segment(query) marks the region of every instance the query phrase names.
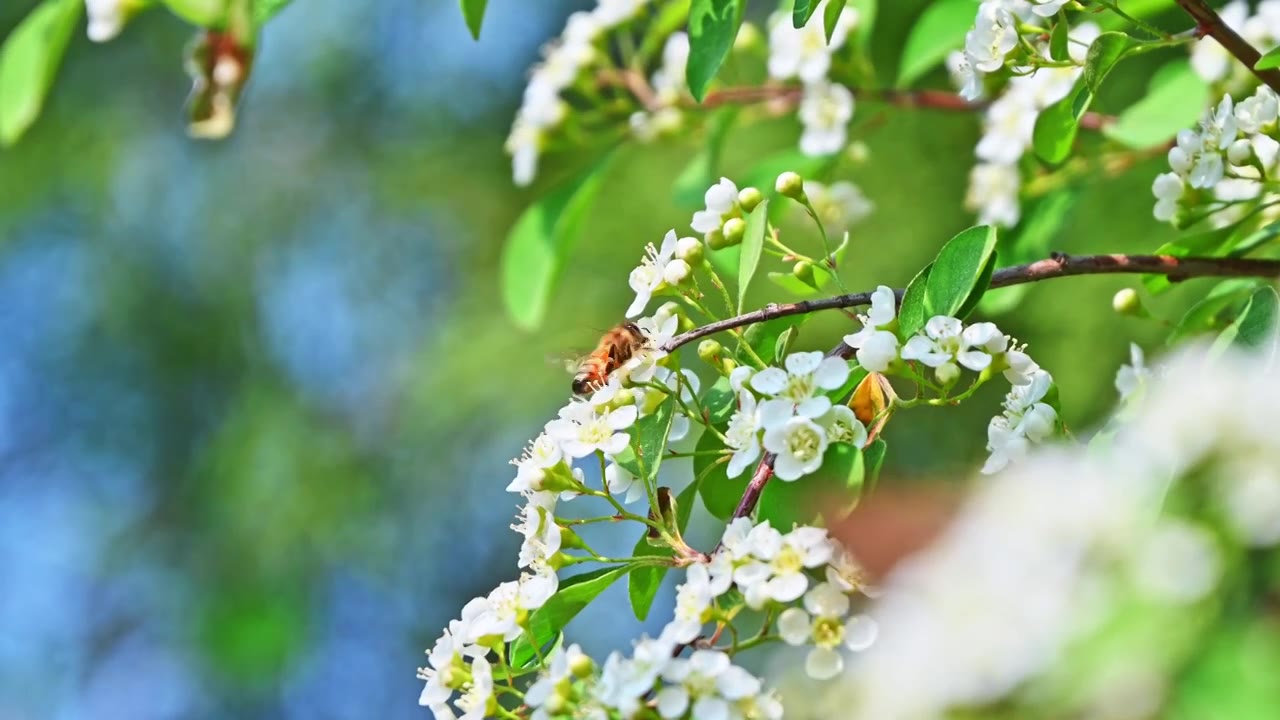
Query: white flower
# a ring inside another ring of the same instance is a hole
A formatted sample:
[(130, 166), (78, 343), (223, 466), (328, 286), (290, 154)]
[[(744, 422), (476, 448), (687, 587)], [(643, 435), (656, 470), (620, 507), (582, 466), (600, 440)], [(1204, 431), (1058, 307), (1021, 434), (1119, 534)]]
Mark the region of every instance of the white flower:
[(1008, 228), (1016, 225), (1020, 217), (1020, 209), (1018, 196), (1021, 181), (1019, 172), (1016, 165), (981, 163), (973, 167), (970, 174), (969, 185), (965, 200), (965, 206), (970, 210), (978, 213), (980, 224), (997, 224)]
[(839, 181), (828, 186), (816, 181), (806, 180), (803, 184), (803, 189), (812, 206), (828, 233), (835, 234), (842, 233), (871, 213), (874, 207), (857, 185), (846, 181)]
[(990, 0), (980, 5), (973, 28), (965, 36), (965, 51), (970, 63), (974, 69), (986, 73), (994, 72), (1003, 66), (1005, 57), (1017, 44), (1016, 18), (997, 0)]
[(687, 34), (683, 32), (677, 32), (669, 36), (664, 46), (662, 67), (652, 75), (651, 83), (657, 104), (664, 106), (672, 106), (680, 102), (687, 89), (686, 76), (686, 69), (690, 46)]
[(834, 405), (826, 414), (816, 420), (823, 427), (830, 443), (841, 442), (848, 443), (861, 449), (866, 443), (867, 437), (867, 431), (865, 427), (857, 418), (852, 409), (845, 405)]
[(847, 137), (847, 126), (854, 114), (854, 97), (849, 89), (841, 85), (824, 82), (806, 84), (798, 112), (799, 117), (804, 127), (800, 142), (801, 151), (806, 155), (815, 156), (829, 155), (837, 152), (844, 147)]
[[(731, 573), (722, 571), (713, 573), (708, 564), (699, 562), (689, 566), (685, 582), (677, 588), (676, 605), (673, 619), (663, 630), (661, 636), (663, 640), (679, 643), (691, 643), (699, 634), (703, 626), (710, 618), (710, 610), (715, 599), (729, 590), (732, 578)], [(717, 560), (721, 566), (728, 560), (727, 556), (718, 555)]]
[(1201, 599), (1215, 587), (1222, 574), (1222, 562), (1218, 548), (1210, 533), (1198, 526), (1183, 520), (1165, 519), (1160, 522), (1137, 550), (1134, 567), (1136, 585), (1149, 595), (1166, 602), (1187, 603)]
[(831, 406), (831, 400), (825, 395), (816, 394), (818, 390), (834, 390), (842, 386), (848, 378), (850, 371), (846, 361), (838, 357), (824, 357), (823, 353), (815, 351), (794, 353), (787, 356), (784, 361), (785, 370), (775, 367), (766, 368), (756, 373), (750, 381), (752, 388), (771, 398), (760, 405), (761, 424), (766, 429), (779, 425), (795, 414), (808, 418), (821, 417)]
[(488, 649), (469, 644), (465, 641), (471, 634), (469, 617), (465, 611), (463, 619), (451, 621), (449, 626), (436, 641), (428, 654), (429, 666), (418, 670), (418, 677), (427, 682), (420, 696), (419, 703), (423, 706), (434, 707), (443, 705), (451, 696), (456, 677), (447, 672), (455, 666), (465, 668), (465, 658), (483, 657)]
[[(576, 643), (566, 648), (559, 644), (547, 659), (547, 669), (526, 691), (524, 701), (530, 708), (543, 708), (560, 685), (571, 682), (573, 668), (580, 663), (589, 660)], [(547, 713), (540, 716), (536, 712), (534, 717), (550, 717)]]
[(544, 432), (539, 435), (526, 449), (520, 458), (512, 461), (517, 468), (517, 475), (505, 489), (509, 492), (523, 493), (543, 490), (541, 484), (547, 470), (554, 467), (563, 460), (563, 453), (558, 443)]
[(718, 183), (710, 187), (704, 195), (705, 209), (695, 213), (691, 221), (692, 229), (700, 233), (709, 233), (720, 229), (726, 217), (737, 210), (738, 204), (737, 198), (738, 190), (737, 186), (727, 178), (722, 177)]
[(792, 481), (816, 471), (821, 465), (823, 456), (828, 445), (828, 440), (823, 428), (805, 416), (794, 416), (779, 425), (766, 429), (763, 440), (764, 449), (777, 455), (774, 465), (774, 473), (777, 478), (786, 481)]
[(561, 529), (554, 518), (555, 494), (542, 492), (530, 494), (518, 517), (519, 522), (510, 527), (525, 538), (519, 553), (518, 568), (530, 568), (542, 573), (549, 569), (548, 561), (561, 549)]
[(645, 383), (652, 379), (659, 370), (658, 362), (669, 354), (661, 348), (675, 336), (679, 328), (679, 317), (667, 309), (665, 304), (652, 316), (637, 319), (635, 323), (645, 338), (644, 344), (633, 350), (632, 356), (619, 370), (610, 376), (611, 381), (613, 377), (626, 378), (635, 383)]
[(1163, 222), (1172, 222), (1177, 214), (1179, 201), (1183, 193), (1183, 182), (1180, 176), (1173, 172), (1159, 174), (1153, 182), (1152, 191), (1157, 200), (1153, 210), (1153, 215), (1156, 220)]
[(566, 21), (565, 29), (561, 32), (561, 37), (566, 44), (587, 44), (592, 43), (600, 36), (604, 29), (600, 22), (592, 13), (585, 11), (580, 11), (570, 14)]
[(598, 0), (597, 7), (591, 11), (602, 27), (608, 29), (622, 24), (634, 18), (649, 0)]
[(1032, 12), (1041, 17), (1050, 17), (1056, 14), (1063, 6), (1067, 4), (1070, 0), (1029, 0), (1032, 5)]
[(964, 329), (961, 321), (953, 317), (936, 316), (927, 321), (924, 329), (925, 335), (918, 335), (909, 339), (903, 348), (901, 355), (904, 360), (916, 360), (934, 369), (938, 380), (947, 385), (959, 377), (961, 366), (979, 373), (992, 364), (992, 355), (983, 350), (970, 348), (983, 345), (997, 337), (1002, 337), (994, 325), (985, 322)]
[(1145, 366), (1143, 350), (1136, 344), (1130, 343), (1130, 364), (1121, 366), (1117, 373), (1115, 380), (1115, 386), (1122, 401), (1126, 400), (1143, 389), (1151, 377), (1151, 370)]
[(471, 680), (462, 686), (462, 696), (455, 701), (456, 708), (464, 712), (459, 720), (480, 720), (488, 715), (488, 706), (494, 699), (492, 670), (488, 661), (483, 657), (478, 657), (472, 660), (471, 669)]
[(499, 637), (508, 642), (517, 638), (523, 632), (518, 623), (521, 616), (539, 608), (554, 594), (558, 586), (558, 579), (553, 573), (539, 574), (523, 574), (519, 580), (502, 583), (475, 605), (475, 616), (472, 621), (471, 630), (477, 640), (486, 638)]
[(531, 75), (530, 85), (543, 84), (557, 92), (561, 91), (573, 83), (582, 68), (594, 58), (595, 50), (592, 45), (584, 43), (560, 43), (549, 44), (544, 50), (544, 58), (542, 63), (534, 68)]
[(1242, 458), (1231, 463), (1225, 471), (1220, 486), (1221, 500), (1228, 522), (1251, 547), (1266, 547), (1280, 542), (1280, 471), (1274, 464), (1257, 457), (1252, 463)]
[(783, 640), (793, 646), (814, 644), (806, 659), (805, 670), (810, 677), (821, 680), (833, 677), (843, 670), (843, 659), (838, 649), (842, 645), (853, 651), (864, 650), (874, 642), (878, 629), (875, 621), (863, 614), (844, 620), (850, 608), (849, 599), (841, 589), (829, 583), (820, 583), (804, 595), (804, 609), (793, 607), (786, 610), (779, 617), (778, 628)]
[(1200, 132), (1185, 130), (1178, 133), (1175, 147), (1170, 150), (1168, 158), (1172, 169), (1180, 175), (1185, 175), (1192, 188), (1211, 188), (1223, 179), (1225, 168), (1223, 154), (1236, 137), (1236, 124), (1231, 96), (1226, 95), (1215, 110), (1207, 110), (1200, 123)]
[(667, 232), (660, 248), (655, 248), (651, 242), (646, 248), (646, 255), (639, 266), (632, 270), (629, 276), (629, 285), (636, 294), (635, 299), (626, 311), (626, 318), (635, 317), (644, 311), (654, 292), (658, 291), (666, 281), (665, 275), (667, 267), (673, 260), (678, 238), (673, 228)]
[(774, 79), (785, 79), (797, 77), (804, 83), (818, 82), (826, 78), (831, 64), (831, 54), (845, 43), (849, 31), (857, 24), (857, 11), (846, 7), (841, 13), (828, 44), (822, 19), (826, 4), (824, 1), (814, 13), (815, 21), (807, 22), (803, 28), (794, 28), (789, 13), (776, 13), (770, 21), (768, 72)]
[(985, 474), (994, 473), (1025, 456), (1031, 442), (1041, 442), (1052, 434), (1057, 418), (1057, 413), (1049, 404), (1041, 402), (1052, 385), (1052, 377), (1044, 370), (1038, 370), (1031, 376), (1029, 384), (1014, 386), (1006, 397), (1002, 415), (994, 417), (988, 427), (988, 449), (991, 454), (981, 470)]
[(543, 141), (544, 134), (542, 129), (518, 117), (505, 144), (506, 152), (512, 156), (513, 170), (513, 181), (520, 186), (526, 186), (531, 183), (537, 172), (537, 164)]
[(619, 710), (623, 717), (632, 717), (640, 706), (640, 699), (652, 691), (655, 682), (673, 660), (674, 643), (661, 638), (653, 639), (644, 636), (635, 646), (632, 658), (625, 659), (617, 653), (611, 654), (603, 667), (597, 693), (599, 700), (608, 707)]
[(996, 100), (988, 109), (984, 117), (984, 132), (975, 149), (976, 156), (983, 161), (999, 164), (1015, 164), (1030, 146), (1038, 112), (1027, 96), (1010, 92)]
[(593, 406), (590, 402), (573, 401), (559, 411), (559, 418), (546, 424), (546, 433), (559, 442), (568, 458), (582, 458), (599, 450), (609, 456), (621, 453), (630, 443), (630, 435), (621, 431), (631, 426), (637, 418), (638, 411), (635, 405), (627, 405), (614, 409)]
[(967, 55), (959, 51), (953, 51), (947, 56), (946, 65), (953, 85), (957, 88), (964, 99), (972, 102), (982, 98), (984, 91), (982, 80), (982, 74), (975, 71)]
[(759, 458), (761, 451), (759, 432), (761, 428), (761, 420), (757, 401), (754, 395), (748, 391), (743, 390), (738, 393), (738, 408), (730, 419), (725, 434), (726, 446), (733, 451), (726, 471), (728, 477), (737, 477), (746, 468)]
[(624, 503), (630, 504), (643, 497), (646, 491), (643, 481), (616, 463), (611, 463), (605, 468), (604, 477), (606, 488), (613, 495), (625, 494)]
[(799, 599), (808, 588), (808, 579), (804, 569), (820, 567), (826, 564), (832, 556), (832, 546), (824, 529), (805, 526), (798, 527), (784, 536), (765, 521), (752, 528), (737, 549), (745, 560), (734, 569), (733, 580), (741, 590), (748, 605), (758, 609), (770, 600), (786, 603)]
[(733, 704), (761, 693), (761, 682), (742, 668), (733, 665), (725, 653), (712, 650), (695, 650), (688, 659), (678, 658), (668, 663), (661, 676), (669, 683), (658, 692), (656, 699), (657, 710), (662, 717), (669, 720), (680, 718), (692, 709), (692, 717), (702, 720), (734, 720)]
[(1238, 130), (1243, 133), (1250, 134), (1260, 132), (1274, 124), (1280, 111), (1276, 94), (1269, 87), (1262, 85), (1256, 90), (1255, 94), (1239, 102), (1236, 106), (1234, 112)]
[(106, 42), (118, 36), (124, 25), (126, 18), (126, 11), (125, 7), (127, 0), (85, 0), (86, 9), (88, 17), (87, 37), (94, 42)]
[[(686, 405), (694, 405), (696, 395), (700, 392), (700, 380), (694, 372), (687, 368), (682, 368), (678, 373), (663, 367), (656, 367), (655, 372), (655, 379), (669, 389), (672, 395), (679, 386), (681, 399)], [(677, 443), (688, 437), (692, 427), (691, 419), (683, 413), (682, 406), (676, 405), (668, 435), (668, 444)]]
[(863, 327), (855, 333), (843, 337), (844, 343), (855, 349), (858, 362), (863, 368), (873, 372), (884, 372), (898, 356), (898, 340), (896, 335), (886, 329), (896, 319), (896, 297), (892, 289), (882, 285), (872, 293), (870, 310), (867, 315), (859, 314), (858, 318)]

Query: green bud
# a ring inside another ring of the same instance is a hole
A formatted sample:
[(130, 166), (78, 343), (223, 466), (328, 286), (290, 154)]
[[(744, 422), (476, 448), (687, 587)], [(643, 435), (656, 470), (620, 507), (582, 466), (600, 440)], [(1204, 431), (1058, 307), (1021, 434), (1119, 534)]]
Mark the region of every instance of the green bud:
[(812, 263), (802, 260), (796, 262), (792, 269), (792, 273), (796, 278), (809, 285), (814, 286), (814, 273)]
[(561, 545), (562, 549), (582, 549), (587, 548), (585, 544), (574, 530), (568, 527), (561, 527)]
[(745, 51), (752, 50), (761, 47), (763, 41), (763, 36), (759, 29), (752, 23), (748, 22), (743, 22), (740, 27), (734, 41), (733, 48), (736, 51)]
[(746, 222), (741, 218), (731, 218), (724, 223), (722, 230), (725, 239), (726, 247), (736, 245), (742, 242), (746, 228)]
[(803, 203), (807, 203), (808, 199), (803, 188), (803, 178), (795, 172), (788, 171), (778, 175), (775, 185), (775, 190), (780, 194), (784, 196)]
[(579, 678), (585, 678), (590, 677), (594, 669), (594, 663), (591, 658), (584, 654), (573, 656), (569, 666), (570, 672), (575, 676)]
[(582, 484), (573, 474), (567, 463), (563, 461), (545, 470), (539, 486), (541, 490), (556, 492), (572, 491), (581, 492), (584, 488)]
[(729, 245), (721, 229), (717, 229), (705, 234), (704, 239), (708, 247), (714, 251), (729, 247)]
[(1141, 317), (1147, 316), (1147, 313), (1137, 292), (1132, 288), (1124, 288), (1119, 291), (1113, 296), (1112, 305), (1115, 312), (1121, 315), (1125, 315)]
[(703, 244), (701, 240), (693, 237), (679, 238), (676, 249), (676, 257), (686, 262), (691, 266), (698, 266), (702, 261), (704, 256), (703, 251)]
[(867, 145), (862, 140), (856, 140), (848, 144), (846, 151), (846, 156), (852, 164), (859, 165), (868, 160), (869, 152)]
[(739, 191), (738, 198), (739, 204), (745, 212), (751, 212), (764, 200), (763, 195), (760, 190), (754, 187), (746, 187)]
[(712, 365), (716, 364), (723, 353), (723, 346), (717, 341), (713, 339), (704, 339), (699, 344), (697, 348), (698, 357), (705, 362)]
[(544, 710), (554, 717), (562, 715), (568, 708), (568, 701), (561, 692), (557, 691), (550, 694), (547, 699), (544, 705)]

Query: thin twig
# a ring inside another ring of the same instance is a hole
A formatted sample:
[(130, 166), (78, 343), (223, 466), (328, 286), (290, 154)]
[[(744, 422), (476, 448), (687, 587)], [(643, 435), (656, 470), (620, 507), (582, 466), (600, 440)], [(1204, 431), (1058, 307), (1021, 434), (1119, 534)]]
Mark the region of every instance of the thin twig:
[[(1180, 257), (1165, 255), (1127, 255), (1121, 254), (1078, 256), (1055, 254), (1049, 258), (1028, 264), (996, 269), (990, 284), (993, 289), (1067, 276), (1106, 274), (1150, 274), (1165, 275), (1174, 281), (1197, 277), (1248, 277), (1271, 278), (1280, 276), (1280, 260), (1203, 257)], [(707, 324), (673, 338), (660, 349), (670, 352), (683, 345), (716, 333), (777, 318), (822, 310), (866, 305), (870, 303), (872, 293), (868, 291), (820, 299), (780, 304), (772, 303), (758, 310)], [(895, 290), (900, 299), (903, 290)]]
[(1280, 93), (1280, 70), (1276, 69), (1260, 70), (1255, 67), (1261, 56), (1258, 50), (1253, 47), (1234, 30), (1227, 26), (1215, 10), (1202, 0), (1176, 0), (1177, 4), (1197, 22), (1196, 35), (1212, 37), (1228, 52), (1242, 62), (1256, 77), (1276, 91)]

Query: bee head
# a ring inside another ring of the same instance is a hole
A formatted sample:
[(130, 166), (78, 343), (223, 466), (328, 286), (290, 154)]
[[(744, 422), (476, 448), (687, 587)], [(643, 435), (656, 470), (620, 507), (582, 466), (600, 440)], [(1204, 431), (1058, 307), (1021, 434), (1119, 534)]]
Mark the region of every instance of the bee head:
[(592, 388), (592, 384), (589, 377), (585, 375), (579, 375), (572, 380), (572, 390), (575, 394), (584, 395), (590, 392)]

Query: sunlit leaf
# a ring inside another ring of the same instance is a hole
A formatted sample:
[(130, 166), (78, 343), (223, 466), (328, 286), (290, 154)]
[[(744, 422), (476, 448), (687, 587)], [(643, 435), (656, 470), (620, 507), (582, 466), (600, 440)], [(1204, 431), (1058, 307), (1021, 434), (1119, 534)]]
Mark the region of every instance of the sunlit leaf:
[(742, 242), (738, 278), (738, 295), (737, 302), (738, 312), (742, 314), (747, 292), (758, 268), (763, 248), (764, 239), (768, 223), (768, 214), (769, 200), (764, 200), (747, 215), (746, 228)]
[(1178, 131), (1193, 125), (1209, 101), (1209, 86), (1192, 68), (1188, 60), (1179, 59), (1162, 66), (1152, 78), (1146, 95), (1120, 113), (1116, 122), (1105, 127), (1103, 131), (1106, 136), (1131, 148), (1143, 149), (1163, 144), (1175, 136)]
[(899, 67), (897, 86), (905, 88), (944, 60), (950, 52), (961, 47), (967, 32), (974, 24), (977, 7), (976, 0), (939, 0), (930, 4), (912, 26), (904, 46)]
[(0, 143), (10, 145), (17, 141), (38, 117), (84, 5), (82, 0), (45, 0), (11, 31), (0, 50)]
[(741, 0), (693, 0), (689, 13), (688, 31), (690, 47), (686, 71), (687, 84), (693, 97), (700, 102), (705, 97), (706, 91), (732, 47), (742, 19)]
[[(631, 565), (615, 565), (576, 575), (561, 581), (558, 591), (540, 608), (531, 615), (529, 620), (530, 632), (539, 648), (553, 641), (563, 628), (596, 597), (631, 569)], [(528, 643), (528, 637), (522, 636), (512, 644), (510, 664), (517, 667), (523, 665), (535, 656), (534, 647)]]
[(924, 311), (926, 318), (940, 315), (963, 318), (964, 311), (976, 305), (989, 283), (996, 254), (997, 233), (993, 226), (976, 226), (960, 233), (947, 242), (940, 251), (932, 266), (927, 282), (924, 299)]
[(466, 24), (473, 37), (478, 40), (479, 38), (488, 0), (459, 0)]

